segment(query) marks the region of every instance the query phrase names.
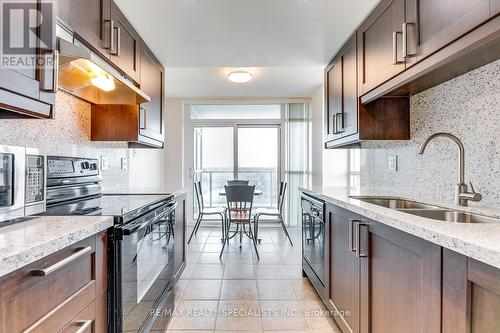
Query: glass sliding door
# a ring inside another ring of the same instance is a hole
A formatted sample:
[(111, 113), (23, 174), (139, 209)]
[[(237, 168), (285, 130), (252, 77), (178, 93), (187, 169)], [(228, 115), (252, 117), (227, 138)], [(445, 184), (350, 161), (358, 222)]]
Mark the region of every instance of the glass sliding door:
[(194, 127), (194, 181), (201, 181), (202, 185), (202, 191), (205, 207), (220, 207), (226, 205), (225, 197), (219, 194), (228, 180), (234, 179), (234, 126), (220, 127)]
[(246, 125), (237, 127), (237, 161), (236, 166), (237, 174), (237, 178), (243, 180), (249, 180), (249, 185), (255, 185), (256, 189), (262, 191), (262, 195), (254, 196), (254, 207), (276, 208), (279, 188), (280, 176), (280, 130), (279, 126), (256, 126)]

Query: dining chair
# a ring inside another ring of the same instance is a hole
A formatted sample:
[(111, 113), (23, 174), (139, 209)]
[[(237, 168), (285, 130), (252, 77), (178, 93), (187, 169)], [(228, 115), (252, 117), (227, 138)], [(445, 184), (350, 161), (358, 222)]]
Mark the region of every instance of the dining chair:
[(240, 185), (242, 186), (249, 185), (249, 181), (247, 180), (228, 180), (227, 183), (228, 186), (235, 186)]
[(205, 208), (203, 198), (201, 180), (194, 183), (195, 190), (195, 194), (199, 210), (199, 212), (197, 220), (189, 238), (188, 243), (189, 244), (192, 238), (197, 232), (203, 218), (208, 215), (218, 215), (221, 217), (222, 233), (221, 241), (224, 242), (225, 232), (225, 208), (221, 207)]
[(260, 217), (265, 216), (277, 217), (292, 247), (293, 243), (287, 230), (286, 226), (284, 222), (283, 213), (284, 200), (286, 192), (287, 184), (286, 182), (281, 182), (280, 186), (280, 190), (278, 200), (278, 208), (276, 209), (260, 208), (256, 209), (255, 214), (254, 220), (255, 232), (255, 236), (259, 243), (261, 241), (257, 238), (258, 234), (258, 223)]
[[(255, 187), (256, 186), (240, 185), (234, 185), (232, 186), (225, 186), (227, 204), (226, 215), (226, 234), (220, 256), (221, 258), (226, 245), (230, 242), (228, 241), (237, 235), (239, 235), (240, 241), (240, 249), (243, 235), (248, 236), (252, 241), (258, 259), (260, 259), (256, 244), (256, 239), (252, 230), (252, 211)], [(236, 225), (236, 229), (232, 235), (230, 235), (231, 225)], [(248, 232), (246, 227), (248, 224)]]

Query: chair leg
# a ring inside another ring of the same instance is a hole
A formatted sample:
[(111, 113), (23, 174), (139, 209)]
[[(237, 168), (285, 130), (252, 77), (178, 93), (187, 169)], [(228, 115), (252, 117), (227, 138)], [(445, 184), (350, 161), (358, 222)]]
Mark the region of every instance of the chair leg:
[(285, 225), (282, 217), (281, 216), (279, 217), (281, 224), (281, 225), (286, 235), (290, 242), (291, 246), (293, 246), (293, 244), (289, 234)]
[(249, 222), (249, 230), (253, 243), (254, 247), (257, 257), (258, 260), (260, 260), (260, 257), (258, 252), (256, 239), (255, 235), (252, 231), (251, 222)]
[(222, 231), (221, 238), (221, 242), (225, 242), (224, 241), (226, 237), (225, 228), (226, 230), (225, 225), (225, 218), (223, 214), (220, 214), (221, 218), (221, 223)]
[(261, 243), (261, 239), (258, 238), (258, 223), (260, 216), (258, 213), (256, 216), (255, 214), (254, 221), (254, 234), (256, 239), (259, 244)]
[(229, 241), (229, 237), (230, 223), (232, 222), (228, 221), (227, 221), (224, 239), (223, 244), (219, 257), (221, 259), (223, 254), (224, 248), (225, 250), (226, 243), (230, 242)]
[(199, 214), (199, 215), (196, 222), (189, 239), (188, 242), (189, 245), (191, 241), (193, 236), (194, 235), (196, 234), (198, 227), (201, 222), (202, 214)]
[(200, 217), (199, 222), (197, 226), (195, 231), (195, 235), (196, 235), (201, 224), (201, 222), (203, 218), (203, 214), (199, 214)]

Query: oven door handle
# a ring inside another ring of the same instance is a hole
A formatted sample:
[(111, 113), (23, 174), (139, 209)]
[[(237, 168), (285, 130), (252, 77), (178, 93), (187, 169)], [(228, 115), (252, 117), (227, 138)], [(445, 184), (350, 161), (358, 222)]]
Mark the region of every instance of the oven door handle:
[(121, 227), (122, 233), (122, 235), (127, 236), (128, 236), (132, 234), (157, 222), (174, 211), (177, 207), (177, 202), (174, 203), (169, 205), (169, 206), (165, 212), (164, 212), (160, 215), (158, 215), (153, 218), (146, 221), (147, 222), (133, 224), (129, 226), (122, 228)]

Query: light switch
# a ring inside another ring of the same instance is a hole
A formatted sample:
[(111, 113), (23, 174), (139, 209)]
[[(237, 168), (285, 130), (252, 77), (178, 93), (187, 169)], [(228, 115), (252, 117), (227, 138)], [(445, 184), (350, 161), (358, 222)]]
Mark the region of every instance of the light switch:
[(389, 170), (393, 171), (397, 171), (398, 167), (398, 160), (397, 155), (390, 155), (388, 159), (388, 166)]
[(108, 160), (106, 156), (102, 155), (101, 158), (101, 170), (107, 170), (108, 168)]
[(128, 166), (128, 160), (125, 158), (121, 158), (121, 169), (123, 170), (127, 170)]

